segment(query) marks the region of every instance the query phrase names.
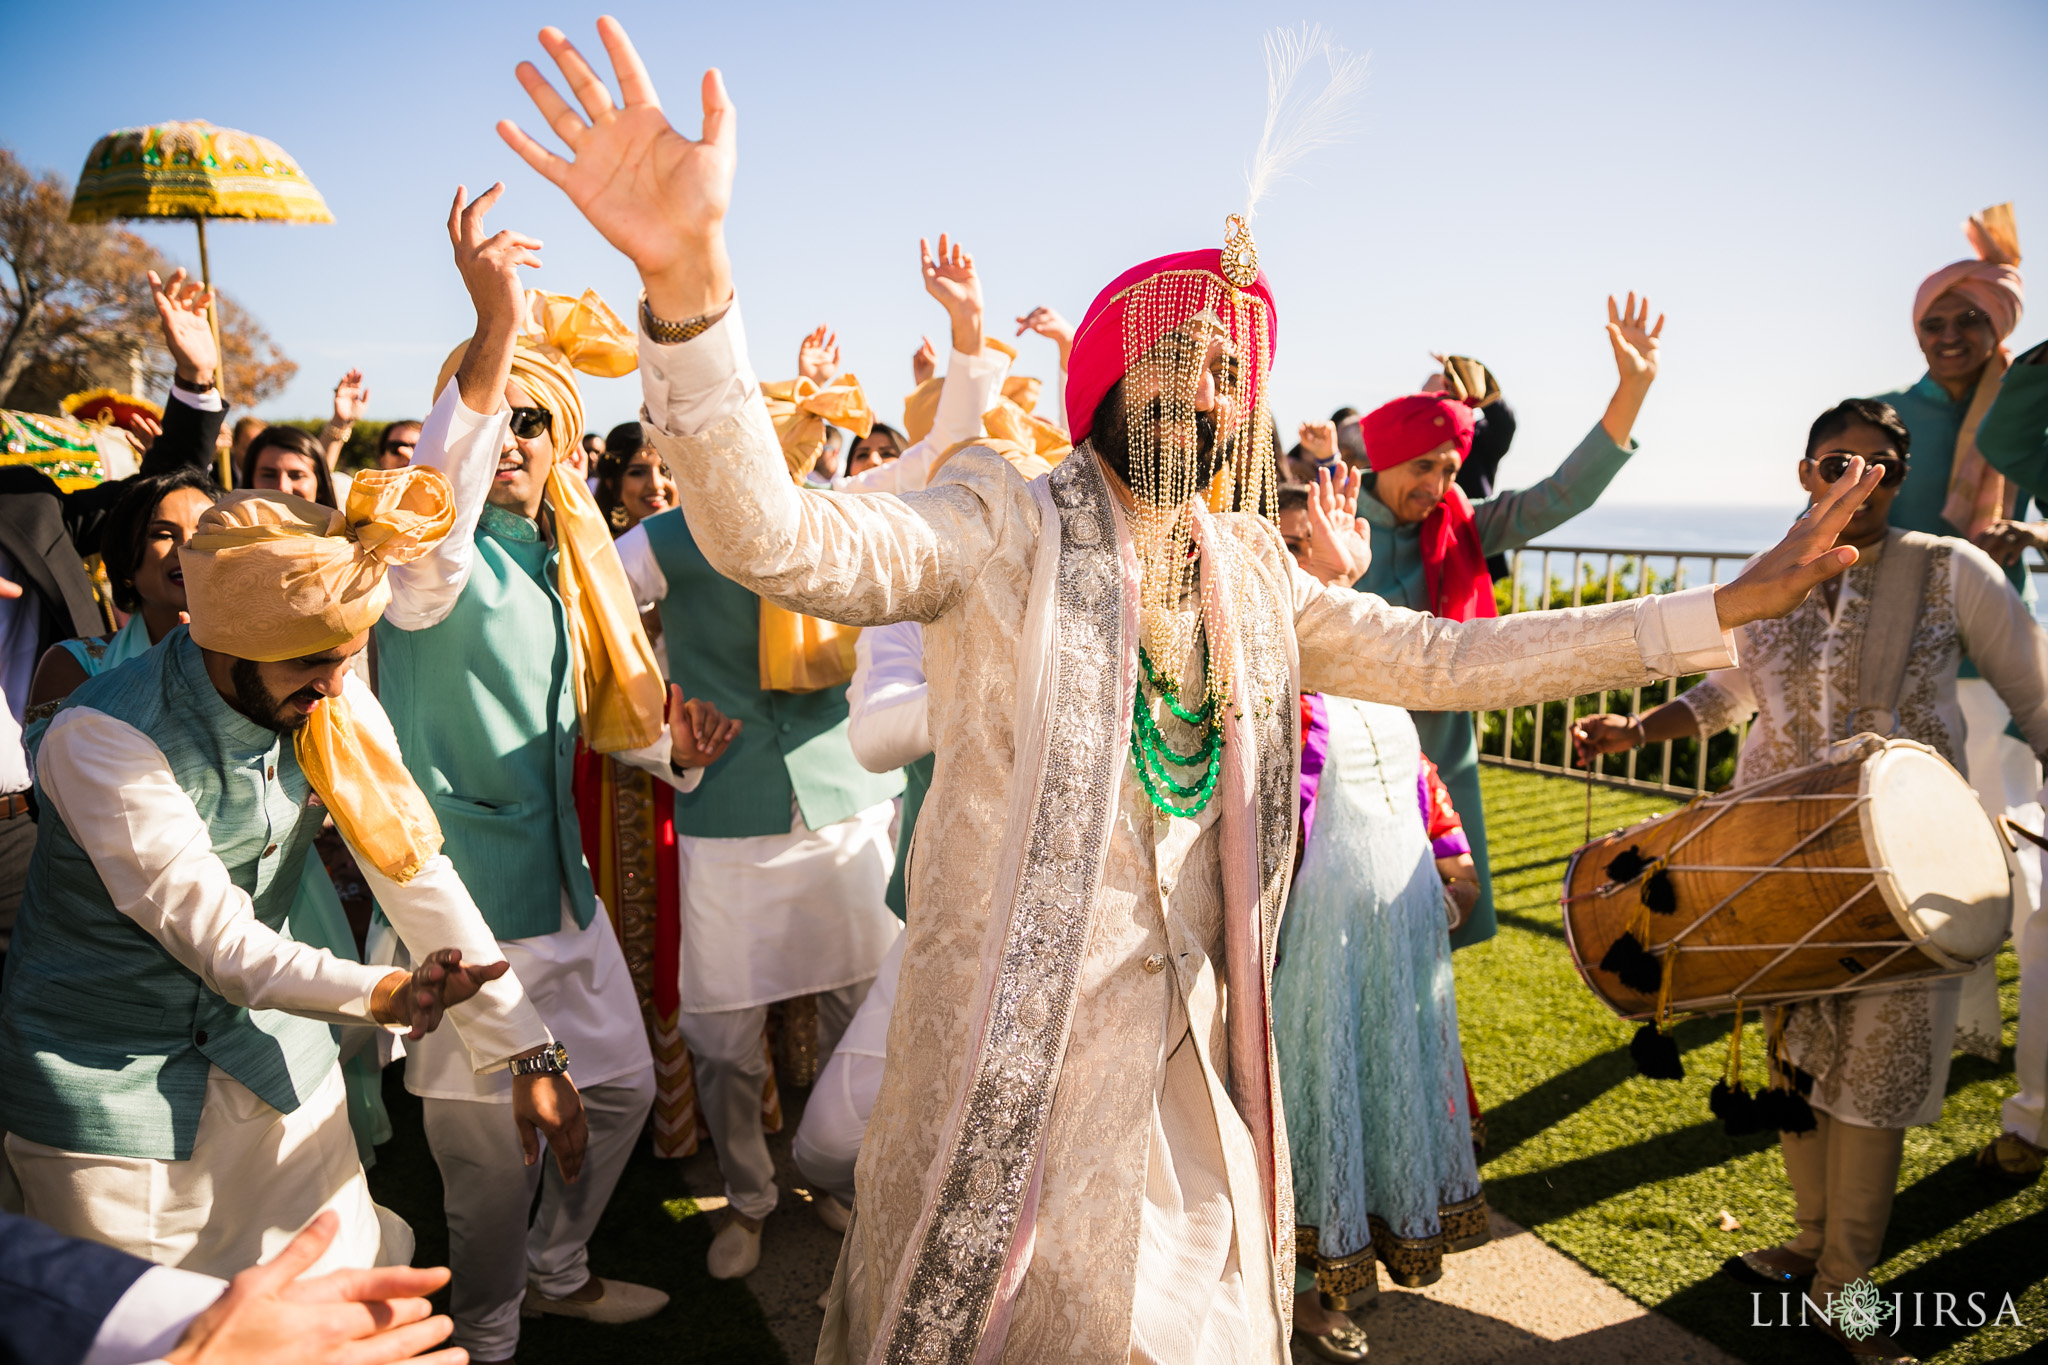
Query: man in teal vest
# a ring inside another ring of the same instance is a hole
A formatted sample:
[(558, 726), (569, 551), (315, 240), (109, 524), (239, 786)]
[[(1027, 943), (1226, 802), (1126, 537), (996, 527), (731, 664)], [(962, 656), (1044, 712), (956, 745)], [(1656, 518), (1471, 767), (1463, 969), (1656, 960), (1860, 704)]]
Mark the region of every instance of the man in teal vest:
[(590, 1124), (584, 1172), (525, 1166), (496, 1115), (510, 1094), (431, 1037), (409, 1051), (405, 1083), (423, 1099), (426, 1131), (442, 1175), (451, 1246), (453, 1341), (480, 1363), (512, 1359), (523, 1311), (618, 1323), (650, 1316), (668, 1301), (661, 1291), (593, 1275), (586, 1247), (645, 1121), (654, 1093), (652, 1062), (628, 968), (585, 865), (571, 783), (577, 737), (680, 786), (694, 786), (697, 767), (717, 757), (734, 728), (693, 702), (665, 726), (663, 685), (607, 530), (579, 475), (558, 460), (586, 425), (572, 367), (615, 375), (631, 368), (632, 339), (594, 296), (526, 295), (517, 274), (537, 243), (510, 230), (486, 237), (481, 219), (501, 191), (495, 188), (449, 216), (450, 241), (477, 314), (475, 335), (447, 361), (413, 463), (443, 471), (453, 487), (453, 529), (432, 552), (393, 571), (393, 606), (379, 627), (379, 685), (408, 766), (435, 809), (456, 869), (480, 890), (484, 916), (573, 1065)]
[[(202, 1273), (228, 1274), (275, 1253), (323, 1208), (339, 1214), (340, 1228), (322, 1263), (358, 1267), (410, 1259), (410, 1230), (372, 1205), (347, 1119), (331, 1023), (410, 1025), (416, 1038), (434, 1027), (442, 1007), (478, 997), (455, 1012), (456, 1050), (472, 1070), (524, 1069), (551, 1041), (438, 841), (424, 799), (406, 778), (382, 709), (348, 670), (385, 602), (384, 567), (445, 527), (446, 484), (434, 475), (399, 470), (359, 483), (347, 516), (278, 493), (235, 492), (206, 513), (181, 557), (192, 617), (148, 652), (83, 684), (62, 704), (36, 743), (40, 830), (0, 1004), (0, 1129), (29, 1214), (63, 1231)], [(311, 843), (332, 813), (380, 901), (422, 965), (410, 972), (364, 966), (289, 939), (285, 924)], [(580, 1112), (566, 1076), (539, 1073), (519, 1079), (516, 1119), (572, 1151), (580, 1144)]]
[[(689, 606), (665, 631), (671, 680), (742, 724), (737, 740), (696, 789), (675, 797), (675, 827), (682, 868), (681, 1029), (696, 1071), (699, 1101), (725, 1176), (731, 1217), (707, 1253), (713, 1278), (744, 1277), (758, 1264), (761, 1225), (779, 1201), (774, 1170), (758, 1117), (769, 1066), (759, 1042), (769, 1004), (816, 994), (821, 1054), (830, 1054), (901, 930), (885, 899), (894, 855), (890, 834), (895, 799), (904, 789), (902, 772), (870, 773), (856, 760), (848, 739), (849, 712), (846, 683), (807, 692), (772, 690), (762, 686), (762, 600), (710, 567), (679, 512), (647, 518), (617, 541), (618, 552), (641, 603), (669, 600)], [(810, 462), (785, 450), (793, 480), (802, 486)], [(845, 495), (807, 488), (806, 497), (835, 498)]]

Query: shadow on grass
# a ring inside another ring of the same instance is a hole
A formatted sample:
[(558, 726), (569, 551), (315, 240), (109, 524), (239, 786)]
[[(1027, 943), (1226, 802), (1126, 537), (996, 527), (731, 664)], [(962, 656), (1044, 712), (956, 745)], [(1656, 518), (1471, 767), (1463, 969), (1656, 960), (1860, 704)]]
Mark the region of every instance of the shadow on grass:
[[(1638, 1074), (1634, 1063), (1625, 1047), (1603, 1052), (1486, 1111), (1488, 1145), (1485, 1160), (1492, 1161), (1540, 1132), (1574, 1115), (1605, 1093)], [(1726, 1034), (1726, 1020), (1691, 1019), (1680, 1022), (1672, 1031), (1682, 1055)]]
[[(760, 1305), (743, 1281), (713, 1281), (704, 1261), (712, 1233), (709, 1219), (682, 1202), (686, 1194), (677, 1162), (654, 1158), (643, 1140), (625, 1170), (590, 1245), (593, 1273), (661, 1288), (672, 1296), (667, 1308), (650, 1319), (621, 1326), (603, 1326), (556, 1318), (524, 1321), (518, 1359), (557, 1365), (618, 1365), (624, 1361), (659, 1361), (666, 1365), (735, 1365), (786, 1361), (788, 1357), (769, 1330)], [(448, 1243), (439, 1172), (424, 1137), (421, 1102), (404, 1089), (402, 1062), (385, 1069), (383, 1091), (395, 1136), (377, 1150), (378, 1161), (368, 1176), (374, 1198), (410, 1223), (417, 1239), (415, 1265), (447, 1265)], [(445, 1291), (436, 1297), (437, 1312), (448, 1308)]]
[(1688, 1176), (1775, 1144), (1776, 1134), (1727, 1137), (1717, 1119), (1655, 1136), (1630, 1146), (1604, 1150), (1536, 1171), (1484, 1181), (1488, 1200), (1524, 1227), (1551, 1222), (1635, 1188)]

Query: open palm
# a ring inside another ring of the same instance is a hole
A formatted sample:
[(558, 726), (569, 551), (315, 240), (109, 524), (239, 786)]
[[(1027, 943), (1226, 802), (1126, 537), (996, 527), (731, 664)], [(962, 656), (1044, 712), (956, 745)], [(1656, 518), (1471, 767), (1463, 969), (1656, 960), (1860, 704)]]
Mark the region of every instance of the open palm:
[(695, 142), (677, 131), (666, 118), (647, 72), (621, 25), (607, 16), (598, 21), (598, 31), (610, 57), (624, 106), (614, 104), (607, 86), (558, 28), (542, 29), (540, 38), (584, 112), (579, 115), (531, 63), (522, 62), (515, 73), (546, 121), (571, 151), (566, 159), (543, 147), (509, 119), (497, 124), (501, 136), (529, 165), (560, 188), (609, 242), (635, 262), (644, 276), (663, 274), (682, 260), (691, 242), (701, 242), (719, 229), (729, 205), (736, 158), (734, 111), (717, 70), (707, 72), (702, 84), (703, 137)]
[(1618, 309), (1611, 295), (1607, 301), (1609, 317), (1607, 328), (1621, 379), (1646, 385), (1655, 379), (1658, 369), (1661, 332), (1666, 319), (1659, 314), (1653, 327), (1649, 324), (1650, 307), (1647, 295), (1639, 302), (1631, 290), (1624, 307)]

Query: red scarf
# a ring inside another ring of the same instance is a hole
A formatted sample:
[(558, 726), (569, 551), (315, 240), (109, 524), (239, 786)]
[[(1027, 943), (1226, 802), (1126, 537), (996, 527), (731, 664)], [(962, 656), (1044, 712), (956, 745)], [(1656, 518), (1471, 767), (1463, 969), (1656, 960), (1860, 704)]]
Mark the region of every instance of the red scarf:
[(1429, 609), (1443, 618), (1459, 621), (1496, 617), (1498, 613), (1491, 579), (1470, 503), (1458, 485), (1452, 484), (1444, 497), (1422, 522), (1419, 535)]

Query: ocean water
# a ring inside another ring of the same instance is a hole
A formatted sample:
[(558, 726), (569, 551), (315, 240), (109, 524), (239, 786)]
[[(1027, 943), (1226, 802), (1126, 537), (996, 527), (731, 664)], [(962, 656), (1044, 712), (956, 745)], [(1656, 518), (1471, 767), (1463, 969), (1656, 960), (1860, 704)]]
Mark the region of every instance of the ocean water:
[(1775, 544), (1803, 508), (1799, 503), (1779, 505), (1707, 505), (1703, 506), (1599, 504), (1536, 541), (1537, 546), (1609, 547), (1658, 553), (1730, 552), (1749, 555)]

